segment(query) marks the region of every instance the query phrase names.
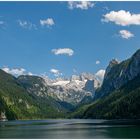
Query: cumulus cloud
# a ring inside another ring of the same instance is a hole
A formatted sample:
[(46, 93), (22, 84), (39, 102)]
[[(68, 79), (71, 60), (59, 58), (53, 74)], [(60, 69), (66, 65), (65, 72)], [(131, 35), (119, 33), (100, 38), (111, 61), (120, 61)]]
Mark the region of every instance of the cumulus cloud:
[(86, 10), (93, 7), (95, 4), (93, 2), (87, 1), (69, 1), (68, 3), (68, 7), (69, 9), (80, 8), (78, 9)]
[(99, 63), (100, 65), (100, 61), (98, 59), (95, 63), (98, 65)]
[(74, 52), (72, 49), (68, 48), (59, 48), (57, 49), (52, 49), (52, 53), (54, 53), (56, 55), (66, 55), (71, 56), (75, 53)]
[(30, 72), (29, 72), (26, 74), (32, 76), (34, 74)]
[(9, 67), (5, 67), (1, 69), (8, 73), (16, 76), (22, 75), (27, 71), (23, 68), (16, 68), (10, 69)]
[(95, 75), (99, 80), (103, 81), (105, 73), (105, 70), (101, 69), (95, 73)]
[(50, 72), (56, 77), (60, 76), (61, 75), (63, 74), (58, 70), (56, 69), (50, 69)]
[(102, 21), (107, 22), (113, 22), (118, 25), (124, 26), (133, 25), (140, 25), (140, 14), (135, 14), (128, 12), (130, 11), (121, 10), (119, 11), (111, 11), (111, 12), (104, 15), (103, 14), (104, 18), (103, 20), (102, 18)]
[(53, 19), (51, 18), (46, 18), (48, 19), (44, 19), (40, 20), (41, 27), (42, 26), (48, 26), (49, 27), (54, 25), (55, 23)]
[(17, 77), (21, 75), (34, 75), (30, 72), (28, 72), (23, 68), (14, 68), (4, 67), (1, 69), (7, 73), (11, 74)]
[(28, 21), (23, 20), (19, 20), (17, 21), (20, 27), (27, 29), (37, 29), (37, 26), (34, 24)]
[(134, 34), (127, 30), (121, 30), (120, 29), (119, 34), (122, 38), (127, 39), (134, 37)]

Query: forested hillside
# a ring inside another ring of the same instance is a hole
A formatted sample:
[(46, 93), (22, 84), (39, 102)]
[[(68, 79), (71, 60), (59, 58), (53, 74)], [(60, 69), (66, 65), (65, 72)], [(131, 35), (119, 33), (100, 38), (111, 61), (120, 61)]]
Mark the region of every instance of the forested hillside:
[(63, 113), (62, 112), (64, 111), (60, 104), (55, 101), (51, 98), (45, 98), (37, 97), (36, 95), (30, 94), (27, 92), (17, 80), (17, 79), (9, 74), (5, 73), (4, 71), (0, 70), (0, 110), (1, 114), (6, 114), (4, 115), (8, 118), (6, 119), (35, 119), (48, 118), (52, 118), (61, 117)]

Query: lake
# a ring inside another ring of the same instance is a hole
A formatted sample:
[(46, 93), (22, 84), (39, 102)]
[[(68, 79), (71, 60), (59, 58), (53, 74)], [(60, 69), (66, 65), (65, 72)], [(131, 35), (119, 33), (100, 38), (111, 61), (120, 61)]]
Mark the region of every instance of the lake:
[(89, 139), (94, 138), (98, 139), (98, 138), (102, 139), (115, 138), (140, 138), (140, 121), (136, 120), (105, 120), (85, 119), (56, 119), (52, 120), (51, 119), (47, 120), (32, 120), (18, 121), (14, 121), (0, 122), (0, 138), (35, 138), (62, 139), (66, 138), (73, 139), (79, 139), (77, 138), (84, 139)]

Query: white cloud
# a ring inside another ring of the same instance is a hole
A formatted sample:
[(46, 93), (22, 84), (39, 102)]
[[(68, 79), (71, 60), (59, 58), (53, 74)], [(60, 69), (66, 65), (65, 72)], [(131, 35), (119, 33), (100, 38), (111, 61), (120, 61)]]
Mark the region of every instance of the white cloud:
[(34, 74), (30, 72), (27, 73), (29, 74), (26, 74), (32, 76)]
[(103, 81), (105, 73), (105, 70), (101, 69), (95, 73), (95, 75), (99, 80)]
[(87, 1), (69, 1), (68, 3), (68, 7), (69, 9), (80, 8), (78, 9), (86, 10), (93, 7), (95, 4), (93, 2)]
[(23, 68), (14, 68), (4, 67), (1, 69), (7, 73), (11, 74), (17, 77), (21, 75), (34, 75), (30, 72), (28, 72)]
[(55, 73), (55, 74), (60, 72), (58, 71), (60, 70), (55, 69), (51, 69), (50, 72)]
[(54, 25), (55, 24), (53, 19), (52, 18), (48, 18), (46, 19), (40, 20), (41, 27), (42, 26), (48, 25), (47, 26), (49, 27)]
[(6, 72), (15, 76), (17, 76), (25, 74), (26, 70), (22, 68), (15, 68), (11, 69), (7, 67), (5, 67), (1, 69), (4, 70)]
[(103, 20), (102, 18), (102, 21), (107, 22), (113, 22), (118, 25), (124, 26), (133, 25), (140, 25), (140, 14), (135, 14), (128, 12), (130, 11), (121, 10), (119, 11), (111, 11), (111, 12), (104, 15), (103, 14), (104, 18)]
[(24, 21), (21, 20), (19, 20), (17, 21), (20, 27), (27, 29), (37, 29), (37, 26), (34, 24), (28, 21), (22, 20)]
[(134, 37), (134, 34), (129, 31), (125, 30), (120, 30), (119, 33), (122, 38), (127, 39)]
[(66, 55), (71, 56), (75, 53), (74, 52), (72, 49), (68, 48), (59, 48), (57, 49), (52, 49), (52, 53), (54, 53), (56, 55)]
[(98, 60), (94, 63), (99, 64), (100, 64), (100, 61)]
[(50, 72), (53, 74), (55, 74), (53, 75), (57, 77), (63, 74), (58, 70), (56, 69), (50, 69)]

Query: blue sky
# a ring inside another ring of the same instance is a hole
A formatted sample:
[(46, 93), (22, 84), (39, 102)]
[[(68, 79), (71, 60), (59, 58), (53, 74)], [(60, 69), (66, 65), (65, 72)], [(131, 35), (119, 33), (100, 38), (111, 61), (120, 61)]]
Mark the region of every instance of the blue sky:
[[(55, 74), (55, 76), (63, 74), (63, 76), (69, 76), (73, 74), (78, 74), (82, 72), (88, 72), (95, 73), (101, 69), (105, 69), (112, 58), (116, 58), (121, 61), (131, 56), (136, 50), (140, 48), (140, 10), (140, 2), (92, 2), (86, 3), (50, 2), (0, 2), (0, 47), (0, 67), (10, 68), (11, 70), (17, 68), (24, 68), (28, 72), (39, 75), (44, 73), (51, 77)], [(128, 16), (129, 20), (124, 18)], [(114, 13), (110, 12), (114, 11)]]

